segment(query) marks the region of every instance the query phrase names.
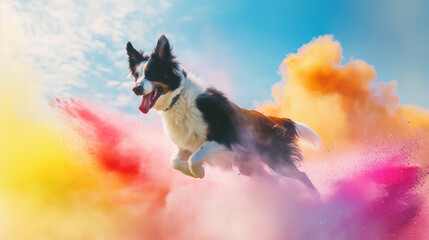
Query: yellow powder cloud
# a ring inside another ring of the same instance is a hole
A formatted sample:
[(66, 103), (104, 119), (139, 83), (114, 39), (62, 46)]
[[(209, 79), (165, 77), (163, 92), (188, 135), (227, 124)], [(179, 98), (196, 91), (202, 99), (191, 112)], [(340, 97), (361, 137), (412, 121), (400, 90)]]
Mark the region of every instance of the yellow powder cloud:
[(110, 202), (113, 195), (122, 188), (119, 181), (103, 172), (93, 165), (88, 154), (83, 151), (84, 147), (81, 140), (69, 130), (60, 124), (55, 114), (48, 106), (48, 101), (39, 95), (37, 87), (32, 76), (32, 69), (19, 48), (19, 35), (14, 28), (8, 25), (13, 17), (2, 11), (0, 40), (2, 49), (0, 57), (0, 239), (129, 239), (127, 227), (121, 223), (124, 218), (133, 219), (136, 214), (124, 208), (120, 208)]

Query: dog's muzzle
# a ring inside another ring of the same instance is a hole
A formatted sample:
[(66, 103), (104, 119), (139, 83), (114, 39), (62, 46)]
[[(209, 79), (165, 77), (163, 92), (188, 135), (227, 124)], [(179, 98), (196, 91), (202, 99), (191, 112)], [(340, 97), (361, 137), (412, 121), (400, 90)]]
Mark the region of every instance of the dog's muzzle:
[(143, 95), (144, 89), (142, 85), (138, 84), (133, 88), (133, 92), (137, 95), (140, 96), (138, 95)]

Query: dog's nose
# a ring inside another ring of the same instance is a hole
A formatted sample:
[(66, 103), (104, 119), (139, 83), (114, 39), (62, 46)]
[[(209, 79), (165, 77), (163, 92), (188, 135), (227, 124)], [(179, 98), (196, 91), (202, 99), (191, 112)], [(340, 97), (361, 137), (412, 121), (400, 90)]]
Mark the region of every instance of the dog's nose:
[(139, 84), (137, 85), (133, 88), (134, 93), (137, 95), (143, 95), (143, 92), (144, 90), (142, 85)]

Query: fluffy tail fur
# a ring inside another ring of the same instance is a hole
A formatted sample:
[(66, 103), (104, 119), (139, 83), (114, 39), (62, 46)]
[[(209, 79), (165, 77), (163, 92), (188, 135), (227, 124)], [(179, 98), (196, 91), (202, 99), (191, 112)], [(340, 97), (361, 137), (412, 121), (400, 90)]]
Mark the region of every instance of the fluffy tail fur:
[(320, 139), (314, 131), (304, 124), (298, 122), (294, 122), (296, 131), (299, 139), (302, 144), (310, 147), (314, 149), (319, 149), (322, 145), (322, 143)]

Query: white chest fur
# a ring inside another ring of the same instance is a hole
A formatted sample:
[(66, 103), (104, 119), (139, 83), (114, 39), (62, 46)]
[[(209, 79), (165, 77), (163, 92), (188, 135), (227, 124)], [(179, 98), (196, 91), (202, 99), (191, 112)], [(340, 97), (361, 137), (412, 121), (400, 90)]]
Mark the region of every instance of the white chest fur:
[(189, 79), (185, 79), (183, 92), (178, 100), (172, 108), (167, 111), (162, 111), (161, 113), (164, 127), (168, 135), (174, 144), (180, 149), (186, 149), (195, 152), (206, 140), (206, 136), (208, 127), (206, 123), (204, 122), (202, 114), (198, 109), (195, 101), (196, 97), (204, 91), (204, 88), (197, 83)]

